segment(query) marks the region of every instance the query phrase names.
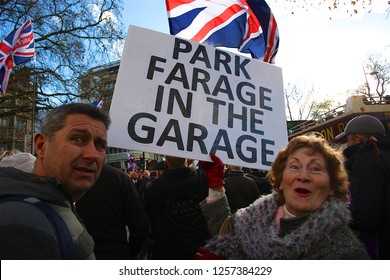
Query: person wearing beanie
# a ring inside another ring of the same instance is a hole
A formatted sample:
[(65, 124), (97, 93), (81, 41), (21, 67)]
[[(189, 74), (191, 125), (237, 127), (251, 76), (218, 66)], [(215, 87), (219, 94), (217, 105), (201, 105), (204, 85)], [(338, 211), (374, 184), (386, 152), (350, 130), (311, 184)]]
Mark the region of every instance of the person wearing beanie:
[(36, 157), (29, 153), (19, 152), (14, 153), (14, 154), (7, 156), (0, 160), (0, 167), (13, 167), (25, 172), (31, 173), (34, 167), (34, 162), (35, 164)]

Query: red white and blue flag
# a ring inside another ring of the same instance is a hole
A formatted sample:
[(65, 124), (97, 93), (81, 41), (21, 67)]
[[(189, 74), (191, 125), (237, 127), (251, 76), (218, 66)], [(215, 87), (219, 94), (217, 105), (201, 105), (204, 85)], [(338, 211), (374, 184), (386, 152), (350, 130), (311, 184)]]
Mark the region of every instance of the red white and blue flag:
[(104, 100), (102, 98), (100, 101), (96, 101), (92, 103), (92, 105), (98, 108), (102, 108)]
[(20, 27), (14, 31), (9, 34), (0, 44), (0, 92), (1, 90), (5, 96), (8, 88), (8, 83), (11, 70), (14, 66), (24, 63), (31, 59), (35, 53), (34, 36), (32, 27), (30, 19)]
[(279, 46), (279, 35), (276, 21), (271, 10), (264, 0), (166, 0), (170, 32), (172, 35), (217, 47), (220, 46), (231, 48), (236, 48), (241, 52), (246, 53), (250, 53), (252, 57), (262, 60), (266, 62), (273, 63)]

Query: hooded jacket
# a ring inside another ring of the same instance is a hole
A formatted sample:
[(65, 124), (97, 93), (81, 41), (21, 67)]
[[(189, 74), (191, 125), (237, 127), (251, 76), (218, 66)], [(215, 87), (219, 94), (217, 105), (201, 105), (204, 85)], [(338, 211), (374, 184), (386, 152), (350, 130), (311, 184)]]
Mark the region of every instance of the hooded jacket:
[[(0, 205), (0, 255), (1, 259), (61, 259), (61, 254), (54, 228), (47, 218), (44, 213), (32, 205), (21, 203), (16, 204), (3, 201)], [(59, 180), (55, 178), (37, 176), (31, 173), (27, 173), (11, 167), (0, 168), (0, 199), (10, 196), (23, 196), (38, 199), (47, 203), (62, 217), (70, 232), (75, 246), (75, 259), (95, 259), (93, 251), (94, 245), (92, 238), (85, 229), (77, 216), (65, 190)]]

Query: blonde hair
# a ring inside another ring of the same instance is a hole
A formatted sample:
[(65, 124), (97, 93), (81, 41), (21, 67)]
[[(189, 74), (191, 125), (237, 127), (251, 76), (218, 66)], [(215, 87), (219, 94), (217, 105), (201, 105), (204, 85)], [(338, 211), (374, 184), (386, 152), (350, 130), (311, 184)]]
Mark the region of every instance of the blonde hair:
[(138, 180), (138, 174), (137, 173), (132, 171), (133, 172), (128, 173), (128, 175), (131, 179), (135, 180)]

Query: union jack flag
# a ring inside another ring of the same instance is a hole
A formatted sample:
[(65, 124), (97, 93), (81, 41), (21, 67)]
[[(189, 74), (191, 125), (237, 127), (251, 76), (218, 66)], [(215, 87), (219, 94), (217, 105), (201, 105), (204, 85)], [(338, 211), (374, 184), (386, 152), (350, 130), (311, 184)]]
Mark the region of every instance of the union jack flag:
[(273, 63), (279, 46), (279, 35), (276, 21), (267, 3), (263, 0), (166, 0), (169, 24), (171, 34), (183, 38), (214, 46), (221, 46), (231, 48), (236, 48), (241, 52), (246, 53), (250, 53), (252, 57), (262, 60), (266, 62)]
[(104, 100), (102, 98), (100, 101), (96, 101), (92, 103), (92, 105), (98, 108), (102, 108)]
[(10, 33), (0, 44), (0, 92), (1, 90), (5, 96), (8, 88), (8, 83), (11, 70), (14, 66), (24, 63), (31, 59), (35, 55), (34, 36), (32, 27), (30, 19), (17, 29)]

